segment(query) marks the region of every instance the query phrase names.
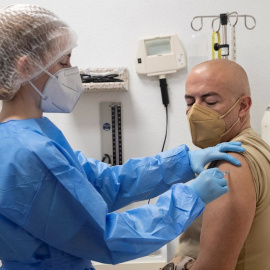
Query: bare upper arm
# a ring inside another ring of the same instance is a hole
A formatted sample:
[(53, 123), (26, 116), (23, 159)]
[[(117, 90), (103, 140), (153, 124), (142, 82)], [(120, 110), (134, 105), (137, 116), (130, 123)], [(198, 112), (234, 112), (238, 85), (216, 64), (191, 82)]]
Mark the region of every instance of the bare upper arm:
[(242, 247), (250, 229), (253, 219), (256, 207), (256, 195), (251, 172), (247, 162), (242, 155), (234, 153), (229, 153), (234, 156), (241, 162), (241, 166), (237, 167), (227, 162), (219, 162), (217, 167), (224, 172), (229, 170), (229, 174), (225, 178), (228, 180), (229, 192), (207, 205), (205, 210), (203, 213), (203, 218), (200, 243), (200, 250), (199, 255), (192, 269), (205, 269), (209, 270), (214, 269), (224, 270), (235, 269), (238, 257)]

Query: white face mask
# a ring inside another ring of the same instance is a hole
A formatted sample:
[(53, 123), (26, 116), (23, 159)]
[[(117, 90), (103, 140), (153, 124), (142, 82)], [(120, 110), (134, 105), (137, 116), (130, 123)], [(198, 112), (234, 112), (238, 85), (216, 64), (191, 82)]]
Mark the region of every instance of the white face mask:
[(32, 87), (40, 94), (42, 98), (40, 107), (43, 112), (70, 113), (73, 110), (81, 95), (83, 91), (83, 87), (78, 67), (73, 67), (69, 68), (61, 69), (53, 75), (48, 72), (49, 71), (44, 70), (50, 77), (46, 84), (42, 93), (38, 90), (36, 86), (30, 81), (29, 82)]

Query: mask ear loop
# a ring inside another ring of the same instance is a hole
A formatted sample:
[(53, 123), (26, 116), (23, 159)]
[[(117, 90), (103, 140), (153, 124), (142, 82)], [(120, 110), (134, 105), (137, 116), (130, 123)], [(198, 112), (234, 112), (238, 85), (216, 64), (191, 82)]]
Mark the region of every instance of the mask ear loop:
[[(29, 81), (29, 83), (34, 89), (42, 98), (44, 100), (45, 100), (49, 97), (45, 95), (33, 84), (33, 82), (29, 80), (28, 83)], [(44, 71), (42, 72), (44, 72), (52, 78), (55, 79), (57, 79), (57, 77), (52, 74), (48, 71), (38, 64), (37, 65), (38, 67)]]
[(41, 96), (43, 100), (46, 100), (48, 97), (40, 92), (40, 90), (31, 82), (33, 81), (28, 81), (29, 83), (37, 93)]
[(220, 139), (221, 138), (230, 132), (235, 125), (240, 121), (240, 118), (238, 118), (236, 122), (231, 126), (232, 127), (228, 129), (224, 134), (220, 135)]
[(220, 116), (220, 119), (224, 118), (226, 115), (230, 113), (242, 98), (242, 95), (235, 103), (224, 115)]
[[(224, 118), (229, 112), (233, 110), (233, 109), (238, 103), (242, 98), (241, 96), (235, 103), (225, 114), (220, 117), (220, 119)], [(230, 132), (233, 128), (240, 120), (240, 118), (238, 118), (236, 122), (227, 130), (224, 134), (220, 135), (220, 139), (221, 138)]]

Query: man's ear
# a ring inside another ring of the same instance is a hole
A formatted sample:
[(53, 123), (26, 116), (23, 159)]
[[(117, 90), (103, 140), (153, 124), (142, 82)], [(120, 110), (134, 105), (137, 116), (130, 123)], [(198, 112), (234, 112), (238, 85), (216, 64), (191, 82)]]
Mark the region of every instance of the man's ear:
[(239, 117), (242, 118), (248, 114), (250, 110), (251, 104), (252, 106), (252, 101), (250, 96), (246, 95), (242, 98), (240, 105), (239, 113)]
[(23, 78), (28, 79), (31, 74), (30, 62), (29, 61), (28, 56), (24, 56), (20, 57), (17, 63), (17, 68), (18, 72), (22, 75)]

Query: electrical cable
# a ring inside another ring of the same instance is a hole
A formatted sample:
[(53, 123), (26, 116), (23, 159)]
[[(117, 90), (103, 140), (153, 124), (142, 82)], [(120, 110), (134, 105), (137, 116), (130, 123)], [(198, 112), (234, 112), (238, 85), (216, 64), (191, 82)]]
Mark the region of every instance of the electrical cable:
[[(103, 159), (102, 157), (102, 162), (106, 162), (107, 163), (111, 165), (112, 163), (111, 162), (111, 158), (109, 154), (104, 154)], [(107, 159), (107, 162), (106, 161)]]
[[(162, 101), (165, 107), (166, 111), (166, 122), (165, 135), (162, 148), (161, 151), (162, 153), (164, 150), (164, 149), (167, 137), (168, 125), (168, 109), (169, 99), (168, 95), (167, 84), (165, 76), (160, 76), (160, 80), (159, 78), (160, 84), (162, 99)], [(149, 205), (151, 199), (149, 199), (148, 202)]]
[(169, 100), (167, 87), (167, 83), (165, 75), (160, 75), (159, 78), (160, 85), (162, 98), (162, 102), (166, 108), (169, 103)]
[(159, 76), (160, 86), (161, 90), (162, 102), (165, 107), (166, 111), (166, 128), (164, 140), (161, 152), (165, 151), (164, 150), (165, 145), (167, 137), (168, 121), (168, 110), (169, 98), (168, 94), (167, 83), (165, 75), (161, 75)]
[(116, 78), (117, 76), (118, 78), (119, 74), (110, 74), (103, 76), (105, 75), (94, 75), (84, 74), (80, 74), (82, 82), (83, 83), (96, 83), (113, 82), (123, 82), (123, 80)]
[(163, 145), (161, 151), (162, 153), (164, 151), (164, 147), (166, 142), (167, 137), (168, 123), (168, 108), (169, 107), (165, 106), (166, 112), (166, 127), (164, 140)]

